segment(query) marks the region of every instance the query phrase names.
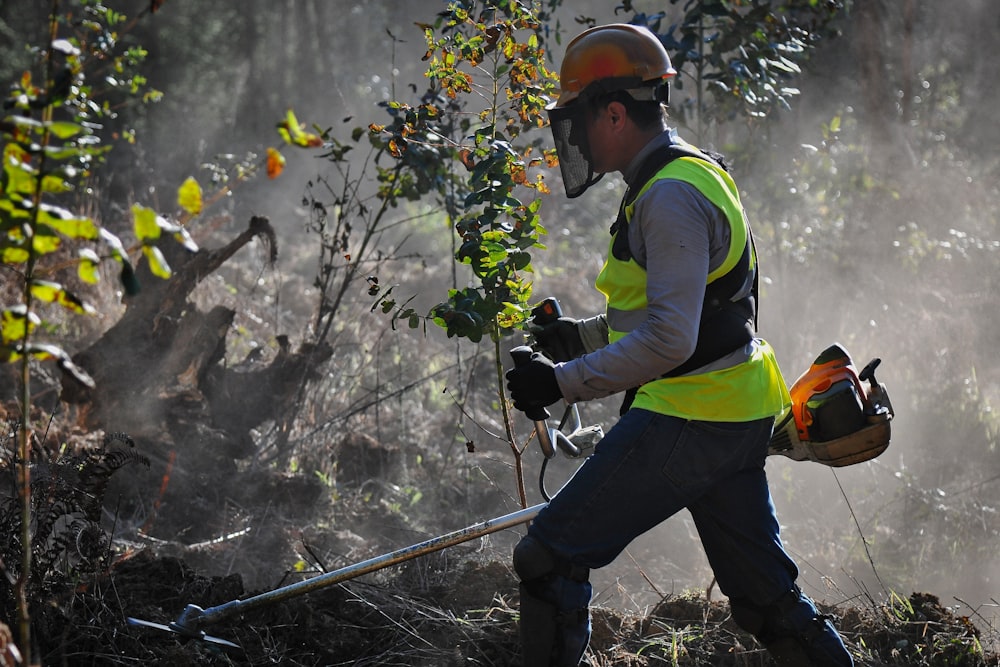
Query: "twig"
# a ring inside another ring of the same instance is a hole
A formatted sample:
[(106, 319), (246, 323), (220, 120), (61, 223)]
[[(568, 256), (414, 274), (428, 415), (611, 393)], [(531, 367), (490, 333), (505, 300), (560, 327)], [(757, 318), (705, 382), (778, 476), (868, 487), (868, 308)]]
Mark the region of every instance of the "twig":
[(667, 595), (659, 589), (656, 585), (649, 577), (642, 567), (633, 556), (629, 549), (626, 548), (625, 553), (635, 566), (640, 575), (661, 599), (667, 598)]
[(853, 522), (856, 527), (866, 554), (867, 559), (871, 566), (876, 579), (880, 585), (884, 594), (888, 595), (888, 590), (881, 578), (876, 567), (866, 539), (859, 522), (853, 507), (847, 495), (845, 490), (838, 477), (834, 468), (830, 469), (850, 512)]

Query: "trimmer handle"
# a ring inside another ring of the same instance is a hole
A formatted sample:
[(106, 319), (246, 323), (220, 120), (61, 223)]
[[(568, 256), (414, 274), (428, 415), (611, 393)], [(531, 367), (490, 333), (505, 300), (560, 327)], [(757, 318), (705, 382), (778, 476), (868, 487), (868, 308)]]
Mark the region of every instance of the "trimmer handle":
[(542, 326), (556, 321), (563, 316), (560, 304), (555, 297), (548, 297), (531, 310), (531, 320), (537, 325)]
[[(534, 352), (530, 346), (519, 346), (512, 349), (510, 352), (515, 367), (521, 367), (529, 363)], [(538, 407), (525, 411), (526, 416), (536, 422), (543, 422), (549, 418), (550, 414), (545, 407)]]

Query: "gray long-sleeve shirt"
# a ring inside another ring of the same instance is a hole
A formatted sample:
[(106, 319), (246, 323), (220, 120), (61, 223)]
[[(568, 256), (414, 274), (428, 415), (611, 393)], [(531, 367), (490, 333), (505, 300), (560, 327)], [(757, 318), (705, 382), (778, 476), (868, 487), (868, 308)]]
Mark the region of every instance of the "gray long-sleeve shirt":
[[(604, 397), (654, 380), (687, 360), (695, 349), (708, 273), (720, 267), (729, 251), (730, 229), (724, 214), (690, 183), (672, 179), (660, 179), (635, 201), (635, 209), (628, 228), (630, 249), (637, 262), (647, 269), (648, 318), (623, 338), (584, 356), (557, 366), (556, 377), (564, 397), (571, 403)], [(643, 184), (634, 182), (643, 160), (660, 146), (676, 140), (669, 129), (653, 140), (637, 154), (623, 174), (627, 185), (639, 189)], [(745, 360), (750, 352), (747, 348), (714, 363), (712, 367), (725, 367)], [(749, 283), (743, 291), (749, 294)]]

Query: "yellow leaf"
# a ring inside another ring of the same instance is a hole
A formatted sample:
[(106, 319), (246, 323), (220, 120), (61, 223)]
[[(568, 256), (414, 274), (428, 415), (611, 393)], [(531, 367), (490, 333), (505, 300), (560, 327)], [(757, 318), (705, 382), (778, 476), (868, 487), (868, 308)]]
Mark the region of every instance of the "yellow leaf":
[(88, 248), (84, 248), (79, 251), (80, 260), (78, 266), (78, 277), (84, 282), (91, 284), (97, 284), (99, 281), (98, 267), (99, 268), (100, 259), (94, 251)]
[(192, 177), (188, 177), (179, 188), (177, 198), (178, 204), (183, 210), (192, 215), (196, 216), (200, 214), (203, 208), (202, 189), (196, 180)]
[(266, 171), (269, 178), (274, 179), (278, 177), (283, 171), (285, 164), (285, 159), (281, 153), (276, 149), (272, 147), (267, 147)]
[(25, 317), (26, 310), (23, 305), (4, 310), (0, 316), (0, 338), (4, 344), (8, 344), (14, 341), (22, 340), (27, 332), (32, 332), (40, 322), (40, 318), (35, 313), (30, 313)]
[(156, 214), (153, 210), (135, 203), (132, 207), (134, 231), (137, 238), (144, 243), (149, 240), (154, 240), (159, 238), (161, 229), (156, 219)]
[(85, 303), (73, 293), (66, 290), (64, 286), (58, 283), (40, 280), (36, 280), (31, 283), (30, 290), (35, 298), (48, 303), (56, 303), (65, 308), (79, 314), (91, 314), (95, 312), (93, 307)]
[(54, 235), (48, 234), (36, 233), (32, 238), (32, 246), (35, 252), (40, 255), (55, 252), (60, 247), (61, 241), (59, 237)]
[(323, 139), (318, 135), (304, 131), (304, 126), (300, 124), (293, 111), (289, 108), (285, 120), (278, 124), (278, 132), (286, 142), (292, 144), (302, 147), (319, 147), (323, 145)]
[(147, 260), (151, 272), (158, 277), (165, 279), (171, 278), (171, 270), (165, 258), (159, 248), (149, 245), (143, 245), (143, 252)]
[(21, 247), (5, 247), (0, 252), (0, 261), (4, 264), (18, 264), (26, 262), (29, 258), (29, 254), (27, 250)]
[(54, 302), (57, 298), (57, 292), (61, 289), (61, 285), (53, 282), (40, 280), (36, 280), (31, 283), (30, 291), (35, 298), (48, 303)]

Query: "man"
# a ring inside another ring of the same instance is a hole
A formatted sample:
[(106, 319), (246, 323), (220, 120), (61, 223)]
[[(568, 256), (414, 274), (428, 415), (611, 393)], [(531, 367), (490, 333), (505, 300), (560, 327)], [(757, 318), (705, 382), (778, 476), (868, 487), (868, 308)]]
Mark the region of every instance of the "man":
[(756, 314), (756, 256), (736, 186), (718, 161), (679, 141), (666, 123), (669, 78), (676, 74), (661, 43), (648, 29), (615, 23), (586, 30), (569, 44), (560, 73), (561, 96), (548, 110), (568, 197), (577, 197), (605, 173), (621, 172), (628, 187), (596, 287), (608, 298), (606, 316), (579, 321), (563, 319), (535, 333), (539, 347), (554, 354), (556, 363), (537, 351), (528, 363), (506, 373), (515, 408), (531, 411), (561, 399), (576, 403), (626, 391), (623, 415), (573, 477), (539, 514), (514, 550), (514, 567), (521, 580), (521, 634), (525, 666), (578, 666), (590, 639), (588, 571), (609, 564), (634, 538), (686, 507), (690, 511), (722, 592), (729, 597), (734, 620), (765, 645), (780, 666), (846, 666), (854, 663), (834, 627), (796, 586), (797, 568), (783, 548), (763, 466), (775, 418), (790, 402), (772, 348), (753, 334)]

